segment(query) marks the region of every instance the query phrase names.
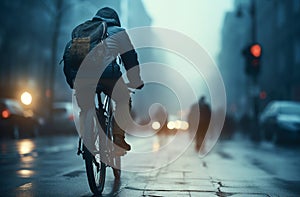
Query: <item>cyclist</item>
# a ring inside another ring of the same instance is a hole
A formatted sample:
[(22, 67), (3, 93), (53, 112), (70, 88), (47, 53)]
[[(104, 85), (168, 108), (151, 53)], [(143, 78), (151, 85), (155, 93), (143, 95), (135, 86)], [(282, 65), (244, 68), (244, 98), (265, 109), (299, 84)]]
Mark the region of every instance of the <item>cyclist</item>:
[[(131, 149), (131, 147), (125, 140), (125, 130), (124, 126), (128, 120), (126, 115), (129, 110), (129, 103), (130, 97), (128, 89), (128, 86), (137, 89), (141, 89), (144, 85), (141, 79), (140, 74), (139, 63), (137, 54), (124, 28), (122, 28), (117, 12), (111, 8), (105, 7), (98, 11), (92, 20), (95, 21), (101, 20), (106, 22), (108, 27), (107, 29), (108, 37), (112, 38), (107, 40), (107, 47), (115, 58), (115, 59), (112, 63), (108, 65), (101, 77), (98, 84), (97, 91), (102, 91), (112, 97), (116, 104), (115, 115), (118, 122), (114, 119), (113, 122), (113, 127), (114, 143), (120, 147), (123, 151), (116, 154), (123, 154)], [(126, 70), (131, 72), (126, 72), (129, 83), (127, 86), (122, 78), (122, 74), (120, 70), (119, 62), (117, 60), (119, 56)], [(118, 88), (114, 88), (116, 84), (118, 84)], [(117, 35), (115, 37), (112, 35)], [(120, 121), (121, 127), (119, 124)]]

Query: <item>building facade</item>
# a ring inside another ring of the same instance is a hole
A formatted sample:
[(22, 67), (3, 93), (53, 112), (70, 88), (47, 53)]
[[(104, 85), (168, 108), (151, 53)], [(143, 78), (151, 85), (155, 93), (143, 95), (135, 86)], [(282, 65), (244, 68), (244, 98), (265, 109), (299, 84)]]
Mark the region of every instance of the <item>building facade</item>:
[[(243, 114), (251, 111), (252, 99), (253, 95), (257, 97), (260, 110), (271, 100), (300, 100), (300, 23), (298, 22), (300, 11), (300, 0), (294, 0), (289, 1), (279, 0), (235, 0), (234, 4), (235, 8), (232, 12), (227, 13), (223, 24), (222, 39), (222, 49), (219, 55), (219, 64), (227, 90), (228, 104), (228, 108), (230, 112), (238, 114)], [(260, 43), (262, 47), (261, 68), (258, 77), (257, 85), (253, 88), (251, 77), (245, 75), (245, 60), (242, 54), (242, 49), (253, 42), (252, 29), (253, 20), (255, 20), (255, 36), (256, 42)], [(252, 14), (252, 6), (254, 4), (254, 14), (254, 18)]]

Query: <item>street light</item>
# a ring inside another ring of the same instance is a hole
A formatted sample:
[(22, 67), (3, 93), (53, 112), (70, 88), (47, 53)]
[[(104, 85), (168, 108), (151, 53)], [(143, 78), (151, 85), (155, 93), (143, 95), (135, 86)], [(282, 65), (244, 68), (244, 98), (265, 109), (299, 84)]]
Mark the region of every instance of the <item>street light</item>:
[(22, 93), (21, 96), (21, 102), (25, 105), (30, 105), (32, 102), (32, 95), (28, 92), (26, 91)]

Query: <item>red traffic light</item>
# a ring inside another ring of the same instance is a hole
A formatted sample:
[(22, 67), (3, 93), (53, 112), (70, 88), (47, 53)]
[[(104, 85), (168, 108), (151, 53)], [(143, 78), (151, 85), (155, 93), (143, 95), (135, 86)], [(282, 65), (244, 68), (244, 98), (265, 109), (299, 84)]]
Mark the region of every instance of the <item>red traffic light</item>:
[(257, 58), (261, 56), (261, 46), (259, 44), (255, 44), (250, 47), (250, 51), (253, 56)]
[(259, 95), (260, 99), (264, 100), (265, 99), (267, 98), (267, 93), (265, 91), (261, 91)]

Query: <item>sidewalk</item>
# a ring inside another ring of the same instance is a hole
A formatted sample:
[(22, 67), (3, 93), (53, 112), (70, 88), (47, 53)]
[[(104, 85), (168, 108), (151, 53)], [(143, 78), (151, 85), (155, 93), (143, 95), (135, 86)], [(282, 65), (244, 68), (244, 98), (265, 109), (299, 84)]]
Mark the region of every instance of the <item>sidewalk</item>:
[[(268, 184), (267, 175), (263, 172), (255, 168), (251, 168), (246, 161), (237, 161), (238, 157), (234, 158), (219, 148), (223, 145), (218, 144), (206, 157), (202, 158), (198, 157), (192, 145), (176, 160), (167, 166), (148, 172), (140, 172), (132, 174), (128, 172), (126, 179), (127, 184), (122, 189), (118, 196), (202, 196), (232, 196), (237, 197), (241, 196), (246, 197), (255, 196), (279, 196), (277, 195), (270, 195), (273, 189), (271, 184)], [(173, 147), (166, 152), (158, 155), (155, 160), (157, 162), (151, 164), (153, 169), (157, 167), (174, 153), (178, 147)], [(182, 138), (182, 140), (187, 140), (186, 138)]]

